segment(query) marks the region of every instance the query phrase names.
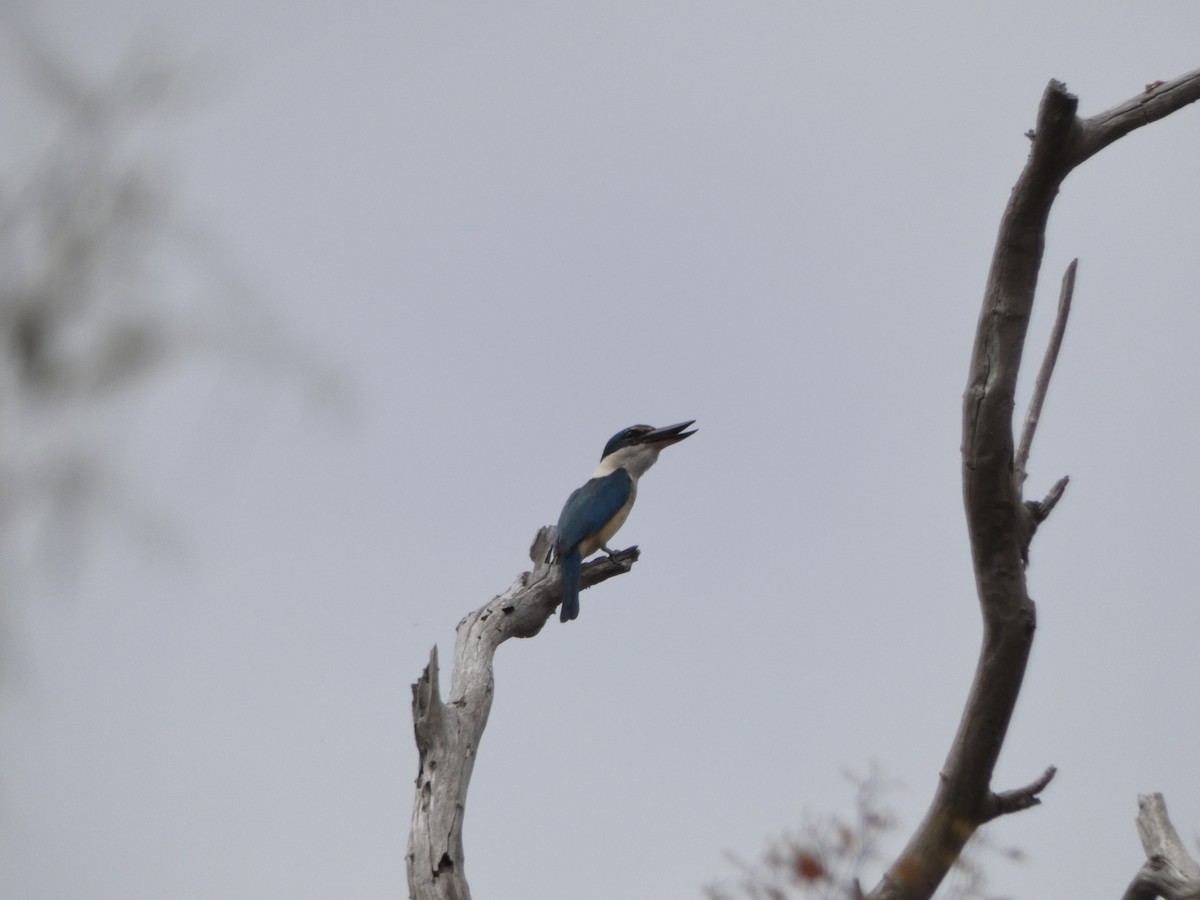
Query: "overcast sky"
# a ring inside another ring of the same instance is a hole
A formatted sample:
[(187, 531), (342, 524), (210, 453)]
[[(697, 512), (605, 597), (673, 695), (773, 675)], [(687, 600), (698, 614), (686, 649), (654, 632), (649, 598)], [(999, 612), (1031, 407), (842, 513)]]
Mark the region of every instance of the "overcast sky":
[[(698, 419), (699, 435), (663, 454), (615, 544), (643, 548), (633, 573), (583, 593), (581, 618), (498, 651), (495, 705), (478, 756), (465, 824), (467, 876), (480, 899), (697, 898), (704, 885), (736, 876), (725, 851), (750, 859), (809, 814), (852, 814), (853, 790), (841, 773), (877, 767), (892, 780), (897, 848), (928, 804), (974, 669), (981, 629), (960, 502), (960, 399), (992, 243), (1047, 80), (1065, 80), (1088, 115), (1200, 65), (1200, 5), (1097, 3), (293, 3), (13, 0), (7, 8), (82, 69), (101, 75), (136, 43), (183, 61), (204, 89), (181, 113), (165, 146), (182, 214), (216, 236), (295, 346), (339, 375), (347, 399), (326, 411), (288, 376), (216, 362), (181, 367), (144, 395), (109, 453), (136, 502), (170, 525), (181, 550), (168, 553), (102, 515), (77, 589), (23, 603), (14, 630), (24, 665), (0, 694), (0, 896), (30, 900), (165, 898), (391, 898), (407, 896), (403, 862), (416, 768), (408, 691), (435, 644), (448, 654), (459, 618), (504, 589), (527, 564), (528, 541), (593, 469), (606, 439), (625, 425)], [(990, 895), (1021, 898), (1119, 896), (1143, 859), (1134, 823), (1138, 792), (1161, 791), (1192, 851), (1200, 825), (1196, 554), (1200, 489), (1196, 336), (1200, 331), (1200, 108), (1189, 108), (1120, 141), (1067, 178), (1052, 216), (1028, 370), (1039, 360), (1064, 265), (1081, 258), (1074, 314), (1029, 467), (1032, 496), (1069, 472), (1072, 486), (1034, 544), (1029, 579), (1040, 631), (994, 787), (1013, 788), (1058, 765), (1042, 806), (989, 828), (992, 845), (1022, 850), (1022, 863), (983, 850)], [(5, 64), (3, 104), (19, 103), (21, 69)]]

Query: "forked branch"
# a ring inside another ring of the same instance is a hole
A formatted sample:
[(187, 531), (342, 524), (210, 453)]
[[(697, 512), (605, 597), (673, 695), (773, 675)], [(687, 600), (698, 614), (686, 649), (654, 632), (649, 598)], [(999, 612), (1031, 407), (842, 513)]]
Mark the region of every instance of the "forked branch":
[[(1051, 346), (1019, 453), (1014, 443), (1013, 420), (1015, 391), (1043, 253), (1048, 215), (1062, 182), (1076, 166), (1128, 132), (1200, 99), (1199, 70), (1162, 84), (1106, 112), (1081, 121), (1076, 114), (1078, 102), (1059, 81), (1051, 81), (1042, 97), (1030, 155), (1004, 211), (984, 296), (963, 403), (963, 487), (966, 516), (984, 628), (983, 645), (968, 700), (929, 809), (897, 860), (869, 896), (870, 900), (929, 900), (975, 830), (990, 818), (1034, 806), (1053, 775), (1053, 768), (1024, 789), (996, 793), (990, 783), (1022, 683), (1036, 626), (1036, 611), (1026, 587), (1025, 564), (1031, 536), (1061, 497), (1067, 480), (1061, 479), (1042, 502), (1022, 500), (1024, 471), (1058, 346)], [(1065, 329), (1074, 269), (1065, 282), (1056, 331)]]

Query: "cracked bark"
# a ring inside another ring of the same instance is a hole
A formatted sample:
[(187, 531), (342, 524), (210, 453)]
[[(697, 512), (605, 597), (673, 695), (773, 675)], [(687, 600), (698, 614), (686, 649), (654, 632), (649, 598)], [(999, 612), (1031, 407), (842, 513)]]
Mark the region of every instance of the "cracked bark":
[[(438, 655), (436, 645), (420, 678), (412, 686), (412, 710), (419, 765), (406, 860), (410, 897), (414, 900), (469, 900), (470, 892), (465, 873), (462, 828), (469, 784), (478, 748), (490, 711), (494, 690), (493, 657), (500, 644), (511, 638), (528, 638), (538, 634), (561, 600), (561, 581), (558, 567), (545, 564), (554, 529), (547, 527), (540, 529), (530, 550), (533, 570), (522, 573), (505, 592), (467, 615), (458, 623), (447, 701), (441, 701)], [(629, 571), (640, 555), (637, 546), (585, 563), (581, 574), (584, 589)]]
[[(1018, 460), (1015, 454), (1013, 424), (1015, 390), (1044, 248), (1047, 219), (1064, 178), (1077, 166), (1123, 135), (1200, 99), (1200, 69), (1150, 88), (1116, 107), (1084, 120), (1076, 116), (1078, 101), (1058, 81), (1050, 81), (1041, 99), (1030, 155), (1004, 211), (986, 287), (963, 402), (962, 472), (965, 510), (984, 631), (979, 662), (961, 720), (926, 815), (868, 900), (928, 900), (977, 828), (994, 817), (1034, 806), (1055, 772), (1053, 767), (1025, 788), (997, 793), (992, 789), (992, 776), (1022, 684), (1036, 626), (1036, 610), (1025, 585), (1025, 562), (1032, 535), (1062, 495), (1067, 480), (1061, 479), (1042, 502), (1022, 500), (1027, 452), (1050, 374), (1058, 346), (1049, 352)], [(1074, 272), (1065, 281), (1059, 317), (1064, 328)]]

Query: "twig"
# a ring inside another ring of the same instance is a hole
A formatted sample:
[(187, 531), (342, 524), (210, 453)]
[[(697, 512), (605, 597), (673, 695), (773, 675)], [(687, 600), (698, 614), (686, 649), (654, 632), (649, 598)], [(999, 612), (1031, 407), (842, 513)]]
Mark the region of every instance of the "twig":
[(1025, 505), (1036, 527), (1048, 517), (1062, 497), (1069, 482), (1069, 476), (1062, 476), (1051, 488), (1041, 501), (1026, 501)]
[(990, 820), (1008, 814), (1021, 811), (1040, 804), (1039, 794), (1046, 788), (1057, 772), (1056, 767), (1050, 765), (1041, 776), (1030, 784), (1020, 788), (1004, 792), (993, 794), (990, 808), (985, 815)]
[(1063, 277), (1056, 318), (1036, 381), (1029, 405), (1014, 462), (1014, 473), (1019, 487), (1023, 485), (1027, 474), (1027, 464), (1033, 439), (1064, 336), (1073, 296), (1078, 259), (1076, 257), (1068, 266)]

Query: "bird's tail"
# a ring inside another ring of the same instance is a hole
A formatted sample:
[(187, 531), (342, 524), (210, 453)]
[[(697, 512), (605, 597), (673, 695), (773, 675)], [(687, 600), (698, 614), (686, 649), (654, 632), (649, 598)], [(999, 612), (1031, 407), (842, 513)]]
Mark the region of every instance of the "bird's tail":
[(562, 601), (559, 621), (564, 622), (575, 619), (579, 613), (579, 599), (582, 561), (581, 553), (577, 548), (559, 558), (562, 580)]

